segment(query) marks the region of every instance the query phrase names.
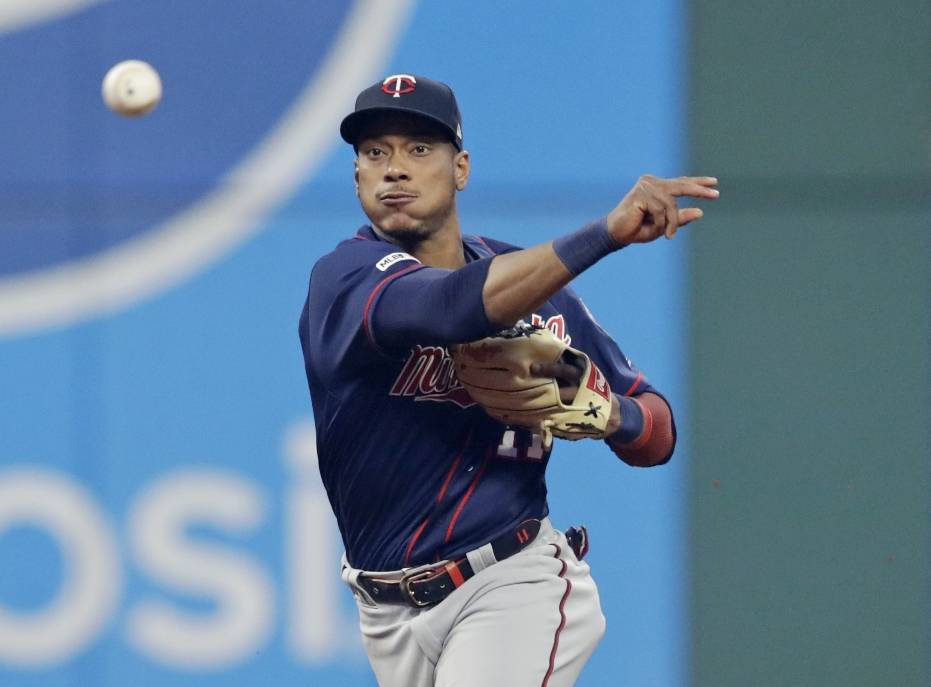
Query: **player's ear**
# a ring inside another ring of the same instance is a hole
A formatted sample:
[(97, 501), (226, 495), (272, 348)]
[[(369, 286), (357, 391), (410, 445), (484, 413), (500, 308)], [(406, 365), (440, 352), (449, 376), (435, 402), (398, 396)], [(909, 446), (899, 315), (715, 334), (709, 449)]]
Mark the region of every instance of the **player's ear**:
[(455, 155), (454, 160), (454, 174), (457, 191), (461, 191), (465, 189), (468, 182), (470, 171), (470, 157), (468, 151), (463, 150)]
[(358, 160), (354, 159), (353, 163), (354, 169), (354, 177), (355, 191), (358, 198), (360, 196), (359, 189), (359, 171)]

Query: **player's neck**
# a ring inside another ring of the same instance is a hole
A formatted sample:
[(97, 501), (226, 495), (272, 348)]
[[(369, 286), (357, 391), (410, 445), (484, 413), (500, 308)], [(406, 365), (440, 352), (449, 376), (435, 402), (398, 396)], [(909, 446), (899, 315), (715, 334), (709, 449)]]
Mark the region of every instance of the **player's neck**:
[(441, 228), (433, 232), (427, 237), (415, 242), (406, 242), (395, 237), (390, 237), (378, 228), (374, 227), (377, 234), (383, 238), (397, 244), (424, 264), (433, 267), (449, 269), (458, 269), (466, 264), (460, 228), (457, 215), (453, 212), (446, 220)]
[(458, 269), (466, 264), (458, 220), (453, 216), (442, 229), (412, 249), (412, 254), (424, 264), (434, 267), (449, 269)]

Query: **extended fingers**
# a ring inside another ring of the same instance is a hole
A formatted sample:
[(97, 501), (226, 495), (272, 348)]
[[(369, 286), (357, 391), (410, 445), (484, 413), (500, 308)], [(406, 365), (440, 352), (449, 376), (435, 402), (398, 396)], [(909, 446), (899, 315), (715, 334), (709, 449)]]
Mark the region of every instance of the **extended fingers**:
[(719, 183), (717, 177), (705, 176), (682, 176), (677, 179), (683, 181), (711, 187), (715, 186)]
[(663, 193), (675, 196), (689, 196), (701, 198), (715, 199), (719, 197), (719, 192), (715, 187), (718, 182), (717, 177), (697, 176), (699, 177), (684, 176), (670, 179), (658, 178), (650, 175), (646, 175), (639, 180), (647, 187)]
[[(648, 176), (641, 179), (651, 196), (651, 215), (664, 218), (662, 222), (656, 222), (656, 235), (662, 233), (670, 240), (680, 227), (703, 217), (703, 212), (697, 208), (688, 208), (680, 210), (677, 205), (676, 196), (685, 196), (712, 199), (719, 198), (719, 191), (714, 187), (719, 181), (714, 177), (680, 177), (673, 179), (664, 179)], [(656, 203), (662, 203), (666, 211), (662, 212), (654, 209)]]
[(713, 177), (680, 177), (675, 179), (663, 180), (666, 192), (676, 196), (688, 196), (700, 198), (717, 199), (721, 193), (714, 187), (719, 181)]
[(704, 214), (697, 208), (679, 209), (677, 197), (685, 197), (713, 200), (719, 197), (719, 192), (715, 187), (718, 183), (718, 178), (707, 176), (684, 176), (670, 179), (660, 178), (650, 175), (643, 175), (614, 210), (608, 215), (609, 231), (619, 244), (651, 242), (664, 234), (671, 239), (679, 228), (701, 218)]

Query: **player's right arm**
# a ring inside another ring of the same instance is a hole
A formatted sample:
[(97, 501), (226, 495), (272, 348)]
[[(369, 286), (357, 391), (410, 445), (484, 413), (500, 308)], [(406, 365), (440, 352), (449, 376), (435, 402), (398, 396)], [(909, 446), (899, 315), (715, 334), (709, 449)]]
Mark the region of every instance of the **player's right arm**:
[(471, 263), (457, 270), (423, 268), (385, 281), (385, 286), (375, 290), (367, 308), (366, 331), (372, 343), (383, 349), (405, 349), (414, 344), (447, 344), (475, 340), (515, 323), (535, 310), (585, 269), (604, 256), (629, 244), (650, 242), (663, 235), (671, 238), (679, 227), (701, 218), (702, 210), (695, 208), (677, 209), (676, 196), (715, 199), (718, 195), (713, 177), (683, 177), (666, 180), (644, 175), (607, 217), (565, 237), (527, 249), (505, 253)]
[(663, 179), (644, 175), (601, 223), (594, 223), (570, 236), (524, 250), (497, 256), (491, 263), (482, 293), (486, 313), (489, 320), (508, 326), (537, 308), (582, 271), (602, 257), (629, 244), (650, 242), (664, 235), (671, 239), (679, 228), (701, 218), (703, 214), (700, 209), (691, 207), (681, 209), (677, 208), (677, 197), (716, 199), (720, 193), (715, 188), (718, 179), (711, 177), (681, 177), (674, 179)]

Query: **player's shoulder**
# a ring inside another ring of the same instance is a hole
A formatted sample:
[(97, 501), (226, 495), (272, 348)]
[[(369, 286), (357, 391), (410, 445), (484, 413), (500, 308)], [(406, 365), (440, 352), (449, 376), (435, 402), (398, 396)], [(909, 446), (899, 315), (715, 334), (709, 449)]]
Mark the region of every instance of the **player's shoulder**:
[(369, 272), (384, 273), (397, 264), (404, 263), (414, 264), (420, 262), (413, 256), (400, 250), (396, 245), (378, 238), (374, 233), (371, 227), (366, 225), (360, 228), (355, 235), (340, 242), (335, 248), (318, 259), (313, 268), (313, 274), (324, 274), (330, 277), (358, 272)]
[(484, 236), (474, 235), (463, 235), (462, 239), (465, 244), (481, 257), (489, 257), (500, 254), (518, 251), (524, 248), (519, 246), (495, 239)]

